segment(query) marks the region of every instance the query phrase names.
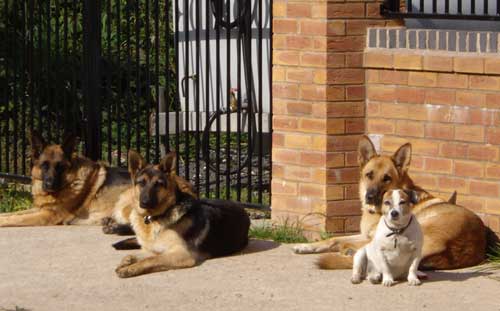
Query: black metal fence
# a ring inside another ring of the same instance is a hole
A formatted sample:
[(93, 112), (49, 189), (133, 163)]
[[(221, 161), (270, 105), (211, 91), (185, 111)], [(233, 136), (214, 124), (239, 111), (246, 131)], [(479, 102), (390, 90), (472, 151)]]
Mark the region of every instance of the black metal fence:
[[(401, 0), (385, 0), (381, 7), (381, 14), (388, 17), (419, 18), (448, 19), (483, 20), (488, 21), (500, 21), (500, 0), (408, 0), (402, 5)], [(406, 9), (401, 10), (401, 6)]]
[(233, 199), (262, 204), (269, 203), (271, 110), (271, 0), (236, 1), (208, 0), (3, 0), (0, 17), (0, 81), (0, 177), (26, 179), (30, 169), (29, 135), (31, 128), (41, 132), (48, 141), (59, 142), (64, 132), (75, 132), (81, 136), (80, 152), (95, 160), (101, 159), (120, 167), (125, 167), (127, 150), (136, 148), (151, 162), (157, 162), (164, 152), (175, 149), (179, 154), (178, 173), (193, 182), (202, 196)]

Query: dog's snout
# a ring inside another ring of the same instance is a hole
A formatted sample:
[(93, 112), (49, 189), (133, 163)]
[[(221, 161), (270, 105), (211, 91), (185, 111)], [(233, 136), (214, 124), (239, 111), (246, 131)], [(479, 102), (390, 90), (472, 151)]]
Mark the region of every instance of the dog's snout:
[(398, 218), (399, 216), (399, 212), (395, 210), (393, 210), (390, 212), (390, 216), (394, 219)]
[(371, 204), (376, 204), (378, 201), (379, 193), (378, 189), (372, 188), (373, 189), (369, 189), (366, 193), (365, 198), (366, 203)]

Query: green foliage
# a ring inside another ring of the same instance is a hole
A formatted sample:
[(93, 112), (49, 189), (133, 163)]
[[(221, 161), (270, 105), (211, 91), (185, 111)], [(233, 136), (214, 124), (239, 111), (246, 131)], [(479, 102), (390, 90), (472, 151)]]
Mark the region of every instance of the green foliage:
[(495, 246), (497, 247), (492, 247), (487, 254), (488, 262), (492, 263), (495, 267), (500, 268), (500, 243)]
[(303, 234), (303, 229), (299, 222), (293, 222), (287, 219), (286, 219), (278, 224), (271, 224), (267, 222), (260, 225), (256, 225), (251, 227), (249, 231), (249, 237), (251, 238), (267, 240), (271, 240), (282, 243), (304, 243), (308, 241)]
[(32, 206), (32, 197), (30, 192), (25, 189), (23, 185), (11, 184), (0, 184), (0, 213), (9, 212), (14, 212), (23, 210), (28, 209)]

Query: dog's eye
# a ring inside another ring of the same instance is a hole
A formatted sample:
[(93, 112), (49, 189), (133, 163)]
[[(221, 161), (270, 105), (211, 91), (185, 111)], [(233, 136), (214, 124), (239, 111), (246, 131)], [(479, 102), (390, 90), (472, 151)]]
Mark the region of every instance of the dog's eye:
[(48, 169), (50, 165), (48, 161), (46, 161), (44, 162), (39, 166), (44, 170), (47, 170)]
[(164, 180), (160, 180), (160, 179), (156, 181), (156, 185), (159, 186), (164, 186), (165, 185), (165, 181)]
[(371, 171), (365, 174), (365, 175), (368, 179), (372, 180), (373, 178), (373, 171)]
[(388, 183), (392, 181), (392, 179), (389, 175), (385, 175), (383, 179), (383, 182)]
[(406, 201), (402, 200), (404, 201), (400, 201), (399, 204), (402, 205), (406, 204)]
[(145, 185), (145, 180), (143, 179), (138, 179), (140, 180), (136, 180), (136, 184), (142, 187), (146, 186)]
[(389, 206), (391, 204), (390, 201), (385, 201), (384, 204), (385, 205)]

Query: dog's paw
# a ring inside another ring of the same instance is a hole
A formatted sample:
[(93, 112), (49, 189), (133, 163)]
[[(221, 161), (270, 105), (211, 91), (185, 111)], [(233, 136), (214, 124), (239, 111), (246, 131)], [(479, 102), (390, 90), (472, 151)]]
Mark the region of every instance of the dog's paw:
[(409, 277), (408, 280), (408, 285), (413, 286), (417, 286), (422, 284), (422, 283), (416, 276), (414, 277)]
[(373, 284), (377, 284), (381, 283), (382, 279), (382, 275), (379, 273), (371, 273), (370, 275), (369, 273), (368, 280)]
[(307, 254), (314, 253), (314, 247), (313, 247), (309, 244), (298, 244), (293, 247), (293, 252), (297, 254)]
[(101, 224), (102, 226), (106, 226), (110, 225), (114, 223), (114, 221), (112, 217), (106, 217), (101, 219)]
[(136, 256), (132, 255), (128, 255), (124, 257), (118, 266), (116, 270), (126, 267), (127, 267), (137, 262), (138, 260)]
[(360, 275), (356, 274), (352, 276), (351, 281), (352, 284), (360, 284), (362, 280)]
[(131, 272), (133, 271), (127, 266), (123, 267), (119, 267), (115, 269), (115, 271), (118, 277), (123, 278), (128, 278), (134, 276), (135, 276), (135, 274)]
[(390, 287), (395, 284), (395, 281), (391, 278), (384, 278), (382, 281), (383, 286)]

